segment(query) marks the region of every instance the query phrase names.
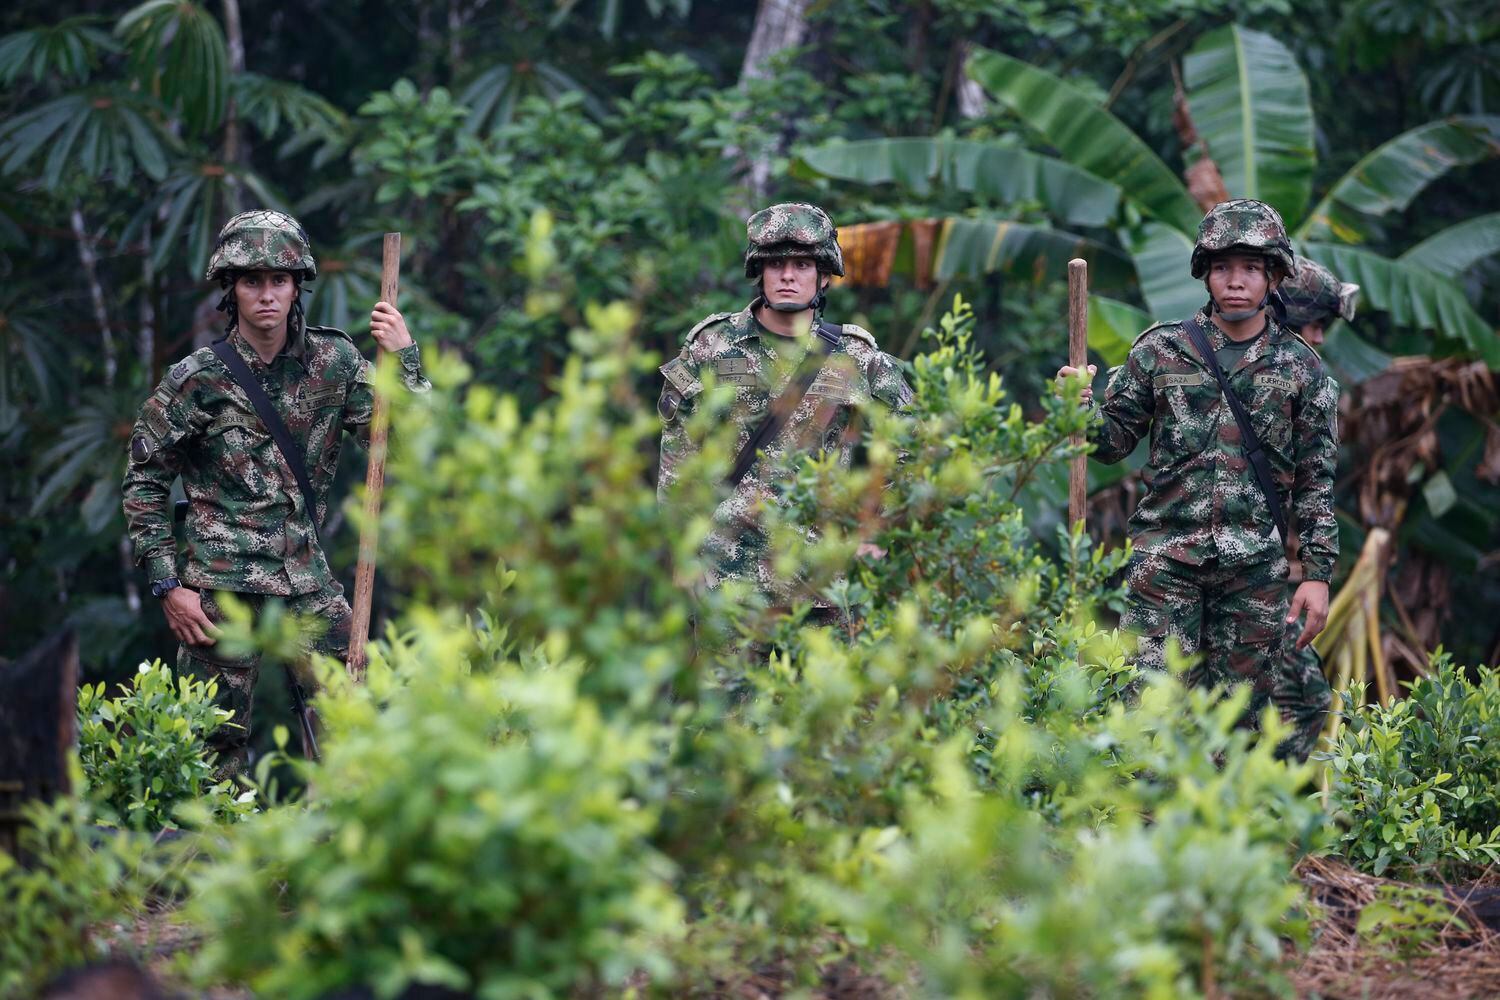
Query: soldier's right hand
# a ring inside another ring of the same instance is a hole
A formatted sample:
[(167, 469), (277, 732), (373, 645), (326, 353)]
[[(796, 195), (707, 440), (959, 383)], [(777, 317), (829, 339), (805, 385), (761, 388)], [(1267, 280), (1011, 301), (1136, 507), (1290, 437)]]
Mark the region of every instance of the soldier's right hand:
[[(1064, 379), (1078, 374), (1079, 369), (1069, 365), (1064, 365), (1058, 370), (1056, 378), (1060, 381)], [(1092, 400), (1092, 385), (1084, 387), (1081, 397), (1083, 404), (1089, 404)], [(1097, 371), (1097, 366), (1090, 363), (1087, 367), (1087, 373), (1091, 382)]]
[(163, 610), (171, 630), (179, 641), (188, 645), (214, 645), (217, 628), (203, 611), (199, 592), (185, 587), (179, 587), (167, 592), (162, 599)]

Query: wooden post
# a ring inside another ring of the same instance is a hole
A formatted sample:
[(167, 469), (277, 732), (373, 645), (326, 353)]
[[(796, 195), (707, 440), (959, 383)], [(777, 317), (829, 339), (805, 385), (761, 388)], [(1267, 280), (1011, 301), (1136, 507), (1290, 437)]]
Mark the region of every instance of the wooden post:
[[(1068, 264), (1069, 338), (1069, 365), (1082, 371), (1087, 372), (1088, 281), (1086, 260), (1074, 258)], [(1072, 459), (1069, 475), (1069, 499), (1068, 522), (1070, 529), (1086, 523), (1087, 491), (1087, 456), (1080, 454)], [(1082, 434), (1073, 436), (1072, 443), (1079, 446), (1085, 444)]]
[[(357, 681), (363, 678), (366, 659), (365, 647), (368, 640), (378, 539), (379, 517), (383, 492), (389, 423), (388, 400), (376, 390), (374, 397), (369, 443), (366, 482), (365, 515), (360, 537), (347, 665), (347, 669)], [(384, 235), (380, 299), (396, 307), (399, 291), (401, 234), (396, 232)], [(377, 369), (385, 352), (377, 345)]]

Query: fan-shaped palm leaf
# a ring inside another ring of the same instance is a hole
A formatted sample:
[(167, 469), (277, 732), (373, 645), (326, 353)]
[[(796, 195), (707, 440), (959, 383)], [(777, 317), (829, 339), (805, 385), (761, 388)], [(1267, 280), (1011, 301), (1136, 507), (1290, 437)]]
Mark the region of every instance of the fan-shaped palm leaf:
[(190, 0), (148, 0), (122, 16), (115, 29), (129, 49), (131, 73), (150, 91), (158, 93), (166, 107), (180, 107), (185, 125), (201, 135), (217, 127), (223, 120), (228, 98), (228, 57), (223, 31), (215, 18), (201, 5)]
[(291, 134), (289, 141), (279, 146), (279, 155), (288, 156), (314, 145), (320, 146), (313, 159), (314, 167), (322, 166), (339, 153), (347, 143), (349, 123), (346, 115), (322, 97), (296, 84), (246, 72), (231, 75), (229, 89), (241, 117), (254, 126), (264, 139), (274, 138), (284, 125)]
[(896, 183), (919, 195), (926, 195), (935, 187), (1008, 202), (1035, 201), (1058, 220), (1075, 225), (1101, 227), (1110, 224), (1119, 208), (1121, 193), (1117, 186), (1062, 161), (998, 143), (939, 136), (931, 138), (889, 138), (831, 143), (803, 150), (793, 165), (793, 172), (869, 184)]
[(1232, 196), (1256, 198), (1277, 207), (1290, 227), (1297, 223), (1308, 205), (1315, 162), (1313, 117), (1307, 80), (1291, 52), (1273, 37), (1232, 23), (1203, 37), (1184, 58), (1183, 73), (1192, 119)]
[(1298, 240), (1335, 238), (1350, 244), (1365, 240), (1365, 218), (1405, 209), (1421, 191), (1453, 169), (1500, 155), (1500, 116), (1462, 116), (1427, 123), (1386, 142), (1361, 159), (1342, 179), (1338, 180), (1304, 222), (1298, 234)]
[(538, 94), (552, 102), (565, 93), (576, 92), (582, 95), (585, 108), (596, 118), (603, 117), (606, 109), (579, 81), (549, 63), (523, 60), (513, 63), (498, 63), (475, 78), (460, 94), (458, 103), (471, 109), (461, 128), (467, 133), (487, 135), (512, 122), (518, 102), (524, 97)]
[(218, 230), (229, 213), (232, 203), (230, 185), (235, 184), (249, 191), (260, 205), (269, 208), (287, 208), (287, 201), (262, 178), (248, 167), (202, 161), (182, 165), (164, 180), (152, 198), (147, 201), (124, 231), (123, 239), (133, 239), (143, 226), (153, 225), (156, 218), (165, 216), (153, 241), (153, 267), (163, 270), (176, 255), (194, 279), (200, 278), (213, 249)]
[(168, 154), (179, 146), (175, 139), (158, 125), (159, 107), (145, 96), (116, 88), (98, 87), (58, 97), (0, 124), (0, 173), (13, 174), (39, 166), (42, 183), (50, 190), (79, 177), (96, 180), (108, 175), (119, 188), (127, 187), (138, 171), (157, 181), (166, 174)]
[(56, 24), (12, 33), (0, 39), (0, 82), (9, 86), (25, 75), (38, 83), (59, 78), (79, 83), (84, 82), (98, 62), (100, 54), (118, 52), (119, 47), (106, 31), (96, 26), (103, 20), (95, 16), (80, 16), (66, 19)]
[(968, 72), (998, 102), (1019, 117), (1057, 149), (1066, 161), (1118, 186), (1144, 212), (1184, 232), (1194, 232), (1202, 215), (1178, 177), (1130, 128), (1062, 79), (1021, 61), (989, 50), (976, 49), (968, 62)]

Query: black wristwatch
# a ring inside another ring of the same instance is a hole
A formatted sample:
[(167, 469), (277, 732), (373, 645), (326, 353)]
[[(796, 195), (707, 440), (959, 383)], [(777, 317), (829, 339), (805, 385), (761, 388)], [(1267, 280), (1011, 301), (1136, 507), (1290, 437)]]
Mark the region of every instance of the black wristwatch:
[(170, 577), (164, 579), (152, 582), (150, 586), (150, 590), (153, 597), (159, 599), (165, 596), (166, 593), (181, 586), (179, 579), (175, 577)]

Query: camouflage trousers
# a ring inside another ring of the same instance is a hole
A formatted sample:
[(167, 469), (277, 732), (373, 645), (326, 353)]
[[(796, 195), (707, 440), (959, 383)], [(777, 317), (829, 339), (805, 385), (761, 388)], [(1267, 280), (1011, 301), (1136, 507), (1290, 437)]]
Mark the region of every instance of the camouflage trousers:
[[(178, 672), (217, 681), (219, 706), (232, 712), (232, 718), (209, 736), (207, 743), (218, 755), (217, 779), (222, 780), (242, 772), (248, 763), (253, 697), (261, 666), (260, 655), (234, 657), (219, 653), (217, 646), (178, 645)], [(308, 650), (344, 659), (349, 644), (352, 611), (338, 582), (333, 582), (318, 592), (282, 598), (250, 593), (236, 593), (232, 596), (250, 607), (257, 621), (268, 604), (278, 600), (293, 616), (326, 622), (326, 630), (309, 644)], [(226, 618), (218, 600), (224, 591), (201, 590), (200, 597), (204, 614), (217, 625)], [(309, 698), (316, 688), (304, 661), (292, 667)]]
[(1331, 688), (1326, 678), (1321, 657), (1311, 645), (1299, 650), (1295, 646), (1303, 626), (1297, 622), (1286, 625), (1282, 670), (1278, 674), (1273, 698), (1286, 722), (1294, 727), (1294, 731), (1278, 748), (1278, 755), (1304, 761), (1317, 746), (1332, 700)]
[[(1227, 566), (1214, 561), (1196, 567), (1157, 553), (1135, 553), (1127, 572), (1127, 607), (1120, 625), (1138, 637), (1138, 665), (1150, 669), (1165, 669), (1168, 642), (1175, 638), (1183, 653), (1200, 657), (1188, 673), (1187, 682), (1196, 686), (1250, 685), (1251, 698), (1243, 724), (1254, 727), (1264, 709), (1278, 694), (1277, 677), (1283, 671), (1288, 562), (1282, 556), (1256, 563)], [(1281, 685), (1282, 696), (1290, 694), (1285, 685)]]

